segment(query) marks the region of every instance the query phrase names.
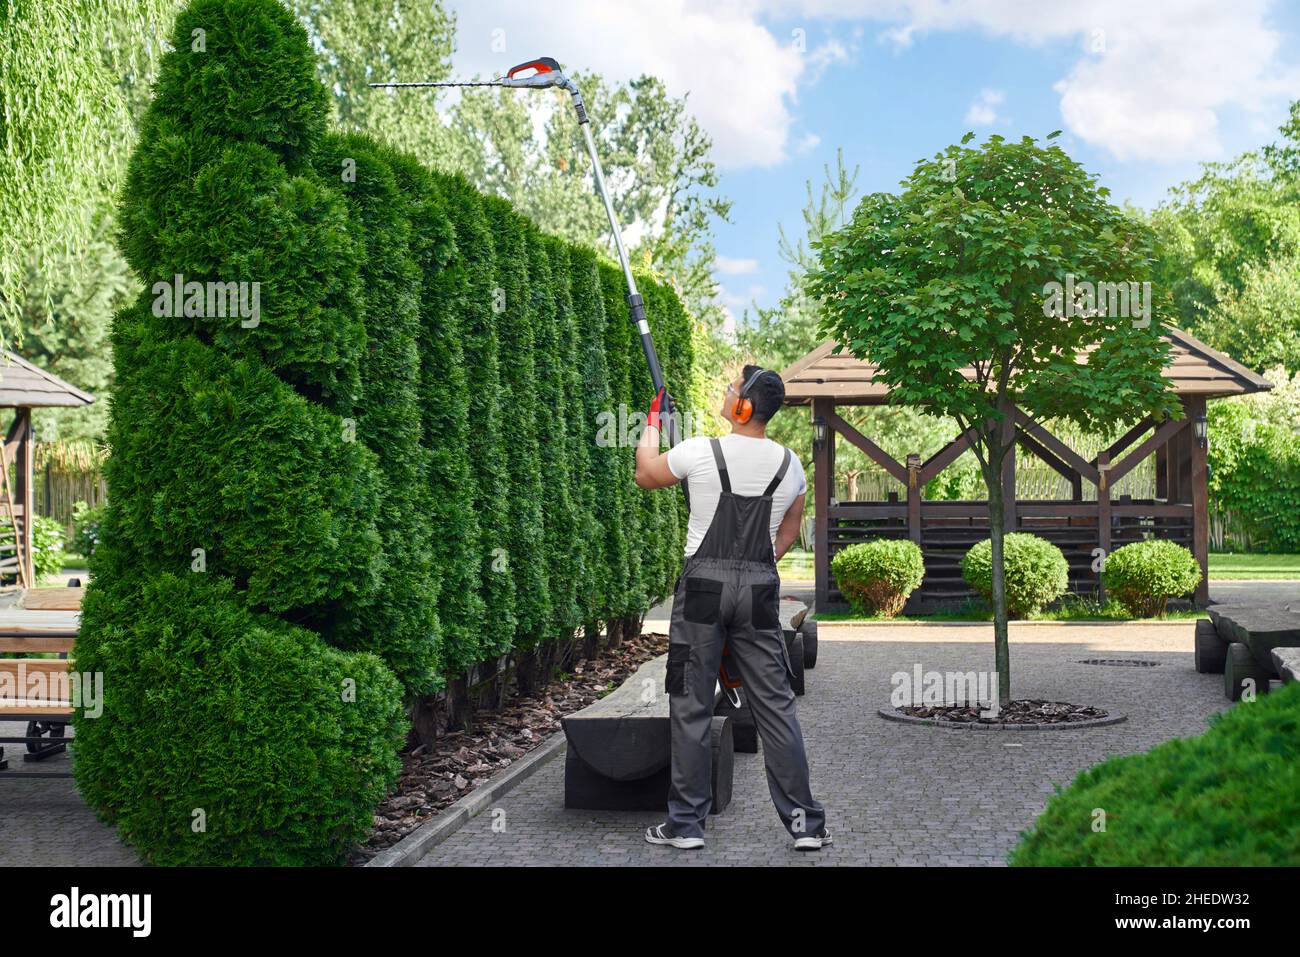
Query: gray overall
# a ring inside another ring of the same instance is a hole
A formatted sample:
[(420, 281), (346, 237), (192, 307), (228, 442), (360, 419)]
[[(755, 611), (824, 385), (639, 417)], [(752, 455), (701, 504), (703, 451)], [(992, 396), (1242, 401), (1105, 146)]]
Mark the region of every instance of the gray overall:
[(665, 690), (669, 694), (672, 760), (667, 820), (676, 836), (701, 837), (711, 805), (711, 720), (722, 649), (727, 642), (760, 736), (770, 794), (782, 822), (793, 836), (818, 835), (824, 823), (824, 809), (811, 795), (808, 766), (790, 682), (790, 665), (779, 619), (779, 581), (770, 533), (772, 497), (789, 467), (791, 452), (787, 448), (779, 471), (761, 496), (740, 496), (732, 492), (720, 443), (715, 439), (710, 442), (719, 473), (721, 493), (714, 519), (696, 552), (688, 558), (675, 589)]

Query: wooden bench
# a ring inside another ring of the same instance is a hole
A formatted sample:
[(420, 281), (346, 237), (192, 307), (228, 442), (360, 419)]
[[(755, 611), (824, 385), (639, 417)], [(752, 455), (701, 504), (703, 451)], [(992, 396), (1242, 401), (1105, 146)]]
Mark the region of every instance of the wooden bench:
[[(5, 756), (4, 744), (23, 744), (26, 749), (24, 761), (39, 761), (66, 750), (65, 730), (72, 716), (71, 686), (69, 677), (70, 657), (76, 637), (75, 632), (28, 634), (0, 630), (0, 721), (26, 721), (26, 733), (21, 736), (0, 736), (0, 771), (8, 770), (8, 760)], [(60, 654), (58, 659), (12, 657), (13, 653), (27, 654), (39, 652)], [(25, 772), (22, 776), (65, 777), (66, 773), (53, 772), (36, 774)]]
[[(72, 716), (70, 658), (79, 629), (79, 611), (82, 589), (55, 588), (29, 590), (26, 599), (39, 592), (58, 593), (50, 596), (38, 595), (37, 605), (47, 608), (63, 605), (61, 610), (13, 609), (0, 611), (0, 721), (27, 722), (23, 736), (0, 736), (0, 772), (9, 769), (3, 744), (25, 745), (24, 761), (39, 761), (67, 751), (66, 727)], [(22, 772), (8, 777), (68, 777), (68, 772)], [(14, 654), (57, 653), (59, 658), (17, 658)]]
[[(669, 722), (669, 696), (664, 692), (667, 654), (646, 662), (615, 691), (587, 707), (561, 720), (568, 743), (565, 771), (565, 808), (594, 810), (641, 811), (664, 810), (670, 785), (671, 748)], [(721, 813), (731, 801), (733, 771), (733, 748), (730, 719), (714, 716), (712, 726), (713, 814)]]
[(1225, 696), (1234, 701), (1239, 700), (1246, 688), (1253, 687), (1258, 694), (1267, 693), (1272, 678), (1286, 678), (1285, 672), (1277, 663), (1274, 653), (1279, 650), (1300, 648), (1300, 609), (1283, 605), (1225, 604), (1208, 608), (1213, 630), (1205, 628), (1205, 622), (1198, 622), (1196, 641), (1196, 668), (1203, 673), (1224, 673)]

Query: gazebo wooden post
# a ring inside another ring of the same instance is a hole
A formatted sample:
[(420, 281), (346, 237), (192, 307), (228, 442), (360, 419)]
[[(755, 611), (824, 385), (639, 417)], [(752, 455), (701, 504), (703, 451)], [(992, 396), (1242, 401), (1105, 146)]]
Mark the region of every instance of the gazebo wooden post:
[[(1097, 506), (1098, 544), (1102, 552), (1102, 563), (1108, 558), (1111, 550), (1111, 502), (1109, 480), (1110, 453), (1103, 449), (1097, 454), (1096, 464), (1098, 473), (1097, 486)], [(1098, 575), (1098, 592), (1100, 600), (1105, 601), (1105, 588), (1102, 578)]]
[(921, 483), (920, 479), (921, 461), (919, 453), (909, 453), (905, 460), (907, 469), (908, 487), (907, 498), (908, 530), (909, 539), (919, 546), (922, 542), (921, 501)]
[(829, 511), (834, 485), (834, 448), (836, 432), (832, 424), (834, 404), (830, 399), (817, 398), (812, 401), (814, 422), (820, 418), (825, 424), (825, 440), (819, 443), (815, 441), (813, 450), (815, 518), (814, 529), (815, 607), (823, 610), (829, 607), (830, 550), (829, 535)]
[(1192, 551), (1201, 569), (1201, 580), (1194, 592), (1194, 603), (1203, 606), (1208, 604), (1208, 463), (1208, 442), (1204, 444), (1196, 439), (1194, 432), (1194, 422), (1206, 413), (1206, 399), (1202, 396), (1187, 396), (1182, 400), (1189, 425), (1180, 432), (1189, 450), (1191, 495), (1193, 508)]
[(35, 583), (32, 549), (34, 505), (34, 492), (33, 465), (34, 453), (32, 438), (32, 409), (25, 407), (17, 410), (21, 421), (15, 469), (15, 502), (21, 506), (22, 550), (26, 573), (26, 580), (30, 583)]

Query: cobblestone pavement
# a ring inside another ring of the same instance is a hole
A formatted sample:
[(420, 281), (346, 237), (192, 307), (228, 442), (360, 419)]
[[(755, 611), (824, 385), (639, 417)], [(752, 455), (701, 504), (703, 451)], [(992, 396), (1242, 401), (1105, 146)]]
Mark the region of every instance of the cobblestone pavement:
[[(818, 667), (807, 674), (808, 694), (797, 702), (817, 796), (826, 806), (835, 846), (815, 855), (795, 852), (769, 801), (761, 755), (737, 754), (733, 804), (721, 815), (710, 819), (705, 850), (685, 852), (644, 844), (641, 832), (663, 815), (566, 810), (563, 806), (563, 754), (430, 852), (421, 865), (999, 865), (1057, 785), (1067, 784), (1079, 771), (1113, 755), (1145, 750), (1166, 739), (1200, 733), (1209, 715), (1226, 707), (1220, 675), (1197, 675), (1192, 666), (1192, 625), (1187, 622), (1148, 626), (1057, 624), (1012, 626), (1012, 695), (1093, 704), (1126, 713), (1126, 723), (1097, 729), (1038, 731), (951, 731), (904, 725), (879, 718), (875, 709), (888, 704), (892, 673), (913, 669), (965, 671), (993, 668), (990, 625), (821, 625)], [(1089, 666), (1078, 660), (1105, 657), (1154, 659), (1158, 667)]]
[[(18, 775), (34, 770), (63, 772), (70, 770), (70, 757), (66, 752), (38, 763), (23, 762), (24, 745), (5, 744), (4, 749), (11, 771), (0, 771), (0, 867), (23, 866), (79, 866), (138, 865), (139, 861), (134, 853), (119, 841), (114, 830), (99, 822), (77, 792), (70, 778), (59, 779), (19, 780)], [(25, 735), (25, 723), (0, 722), (0, 736)]]

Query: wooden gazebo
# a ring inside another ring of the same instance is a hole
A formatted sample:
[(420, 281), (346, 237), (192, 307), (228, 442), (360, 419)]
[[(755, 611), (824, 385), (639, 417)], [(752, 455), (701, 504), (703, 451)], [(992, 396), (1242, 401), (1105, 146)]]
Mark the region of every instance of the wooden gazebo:
[[(1183, 406), (1184, 418), (1159, 422), (1144, 420), (1088, 461), (1023, 412), (1017, 411), (1015, 422), (1017, 445), (1069, 480), (1073, 492), (1069, 500), (1015, 500), (1015, 450), (1009, 455), (1003, 475), (1008, 530), (1031, 531), (1061, 546), (1071, 565), (1071, 588), (1082, 593), (1098, 589), (1098, 576), (1092, 569), (1094, 548), (1112, 549), (1153, 535), (1189, 546), (1204, 572), (1194, 598), (1202, 606), (1208, 601), (1208, 536), (1206, 400), (1269, 390), (1272, 385), (1236, 361), (1182, 331), (1167, 326), (1165, 336), (1171, 346), (1171, 360), (1164, 373)], [(873, 537), (909, 537), (923, 548), (927, 574), (916, 598), (923, 607), (968, 594), (958, 568), (962, 554), (989, 533), (987, 503), (967, 501), (922, 501), (921, 489), (967, 450), (967, 438), (961, 435), (923, 462), (918, 453), (898, 462), (836, 413), (840, 405), (885, 405), (890, 389), (875, 380), (876, 367), (847, 353), (835, 354), (837, 343), (826, 341), (784, 371), (787, 405), (811, 407), (813, 429), (816, 607), (830, 611), (845, 604), (831, 576), (830, 560), (837, 549)], [(837, 501), (834, 497), (836, 436), (849, 441), (904, 486), (906, 498), (890, 493), (885, 501)], [(1116, 483), (1152, 454), (1155, 458), (1155, 498), (1111, 497)], [(1096, 501), (1083, 499), (1084, 481), (1097, 488)]]
[(32, 409), (50, 407), (80, 407), (94, 402), (94, 397), (8, 351), (0, 350), (0, 408), (14, 409), (14, 417), (6, 435), (3, 447), (3, 465), (10, 479), (0, 483), (0, 520), (8, 521), (11, 507), (17, 529), (19, 549), (15, 554), (15, 537), (8, 534), (0, 535), (0, 575), (33, 584), (31, 517), (34, 513)]

